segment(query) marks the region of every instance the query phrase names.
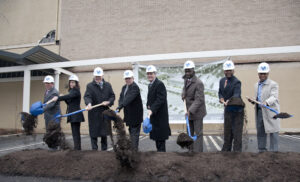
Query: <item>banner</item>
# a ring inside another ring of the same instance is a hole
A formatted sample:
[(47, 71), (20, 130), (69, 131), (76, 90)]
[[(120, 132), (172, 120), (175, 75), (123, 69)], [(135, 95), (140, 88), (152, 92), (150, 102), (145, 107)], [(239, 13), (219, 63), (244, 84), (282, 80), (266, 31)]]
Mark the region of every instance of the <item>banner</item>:
[[(224, 61), (215, 62), (201, 65), (196, 65), (195, 71), (196, 75), (204, 84), (205, 102), (207, 111), (207, 115), (204, 119), (204, 123), (223, 123), (223, 113), (224, 109), (223, 105), (219, 103), (218, 94), (219, 85), (219, 81), (224, 75), (222, 67)], [(185, 123), (184, 114), (184, 104), (182, 100), (181, 95), (184, 83), (182, 76), (184, 75), (184, 71), (183, 66), (156, 66), (157, 70), (157, 78), (161, 80), (165, 84), (167, 91), (167, 99), (168, 103), (169, 119), (170, 123)], [(146, 116), (146, 107), (148, 88), (149, 81), (147, 79), (146, 71), (146, 66), (139, 65), (138, 74), (138, 84), (141, 90), (141, 94), (143, 102), (145, 114)]]

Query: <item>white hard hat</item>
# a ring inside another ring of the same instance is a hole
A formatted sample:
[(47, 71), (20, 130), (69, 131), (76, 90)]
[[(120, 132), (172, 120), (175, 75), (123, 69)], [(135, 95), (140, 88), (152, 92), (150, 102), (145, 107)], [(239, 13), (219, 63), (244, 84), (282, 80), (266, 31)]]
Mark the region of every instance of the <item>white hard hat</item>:
[(257, 69), (258, 73), (269, 73), (270, 69), (269, 64), (268, 64), (264, 62), (263, 62), (259, 64)]
[(47, 83), (54, 83), (54, 78), (52, 76), (48, 75), (44, 78), (44, 81), (42, 82)]
[(123, 75), (123, 78), (130, 78), (134, 76), (133, 72), (130, 70), (126, 70)]
[(155, 66), (151, 65), (149, 65), (148, 67), (147, 65), (146, 72), (146, 73), (153, 72), (157, 72), (157, 70)]
[(226, 60), (228, 61), (225, 61), (223, 65), (223, 69), (224, 71), (227, 70), (234, 70), (235, 67), (233, 62), (230, 60)]
[(98, 67), (97, 66), (94, 70), (94, 71), (93, 75), (96, 76), (103, 76), (104, 74), (102, 68)]
[(78, 81), (79, 83), (79, 79), (76, 75), (72, 75), (69, 77), (69, 81), (72, 81), (70, 80), (74, 81)]
[(187, 60), (184, 64), (184, 69), (190, 69), (195, 68), (195, 65), (193, 61), (189, 60)]

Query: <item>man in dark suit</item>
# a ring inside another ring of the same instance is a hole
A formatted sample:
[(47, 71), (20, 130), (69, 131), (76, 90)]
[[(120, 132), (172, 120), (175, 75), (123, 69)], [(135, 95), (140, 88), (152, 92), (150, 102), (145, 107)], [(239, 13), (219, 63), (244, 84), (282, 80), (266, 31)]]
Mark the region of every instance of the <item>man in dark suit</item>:
[(150, 133), (150, 139), (155, 140), (156, 144), (157, 151), (160, 152), (166, 152), (166, 146), (165, 142), (169, 137), (171, 135), (171, 131), (169, 125), (168, 107), (167, 100), (167, 93), (166, 88), (162, 81), (161, 81), (157, 78), (156, 77), (156, 72), (157, 72), (156, 68), (152, 65), (151, 65), (146, 68), (147, 76), (148, 80), (150, 83), (148, 87), (147, 106), (148, 111), (148, 116), (150, 116), (150, 121), (152, 125), (152, 130)]
[(225, 77), (220, 80), (219, 86), (219, 90), (218, 94), (220, 103), (224, 104), (225, 107), (224, 112), (224, 143), (222, 151), (232, 151), (232, 141), (234, 144), (233, 151), (242, 152), (242, 138), (243, 126), (244, 110), (244, 106), (240, 105), (228, 105), (229, 101), (234, 98), (241, 100), (241, 83), (234, 75), (234, 64), (230, 59), (223, 64), (223, 68)]
[[(107, 120), (102, 113), (114, 104), (115, 96), (110, 83), (105, 81), (103, 78), (104, 73), (100, 67), (96, 67), (93, 74), (95, 79), (87, 85), (86, 90), (84, 97), (85, 104), (87, 105), (86, 109), (88, 110), (88, 114), (89, 132), (91, 139), (92, 150), (98, 150), (98, 137), (101, 137), (101, 150), (106, 152), (107, 148), (107, 135), (109, 135), (111, 130), (110, 124)], [(92, 106), (96, 105), (102, 103), (105, 105), (98, 107), (92, 109)]]
[[(59, 92), (57, 90), (54, 86), (54, 78), (51, 76), (49, 75), (45, 77), (43, 83), (44, 81), (45, 88), (44, 101), (43, 103), (50, 103), (46, 105), (46, 106), (43, 107), (44, 113), (44, 115), (46, 130), (49, 122), (55, 119), (55, 116), (61, 114), (60, 105), (60, 103), (58, 102), (54, 102), (58, 97), (59, 96)], [(52, 102), (51, 102), (52, 100), (54, 101)], [(59, 120), (56, 121), (59, 122)]]
[(117, 110), (119, 113), (121, 109), (124, 108), (124, 121), (129, 128), (130, 137), (132, 146), (133, 149), (137, 151), (138, 149), (141, 124), (143, 120), (143, 108), (140, 90), (137, 84), (134, 82), (133, 73), (131, 70), (126, 70), (124, 73), (124, 78), (126, 83), (122, 88), (122, 90), (120, 94), (119, 103), (119, 107), (118, 105)]

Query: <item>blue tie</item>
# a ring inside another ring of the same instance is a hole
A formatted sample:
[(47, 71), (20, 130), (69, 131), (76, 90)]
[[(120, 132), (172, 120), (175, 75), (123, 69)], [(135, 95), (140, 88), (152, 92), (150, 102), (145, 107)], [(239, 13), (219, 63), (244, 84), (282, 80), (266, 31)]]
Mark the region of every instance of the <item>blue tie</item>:
[(261, 93), (262, 87), (264, 83), (262, 82), (260, 82), (258, 86), (258, 92), (257, 99), (260, 103), (261, 101)]

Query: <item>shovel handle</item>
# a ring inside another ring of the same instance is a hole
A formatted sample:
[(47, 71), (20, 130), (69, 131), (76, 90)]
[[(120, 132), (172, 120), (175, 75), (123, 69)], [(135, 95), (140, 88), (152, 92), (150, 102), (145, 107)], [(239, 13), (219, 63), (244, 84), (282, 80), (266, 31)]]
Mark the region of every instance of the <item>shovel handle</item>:
[(186, 114), (187, 112), (186, 100), (184, 98), (184, 110)]
[(279, 112), (272, 108), (263, 104), (262, 103), (251, 98), (247, 96), (246, 97), (246, 98), (257, 104), (258, 104), (264, 107), (277, 114), (279, 114)]
[[(80, 110), (74, 111), (74, 112), (62, 115), (59, 115), (55, 118), (66, 117), (82, 112), (87, 110), (86, 109), (82, 109)], [(95, 105), (91, 107), (92, 109), (97, 107), (105, 105), (102, 103)]]

